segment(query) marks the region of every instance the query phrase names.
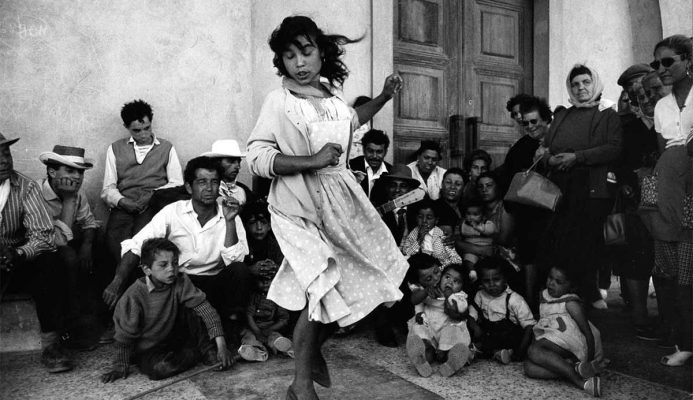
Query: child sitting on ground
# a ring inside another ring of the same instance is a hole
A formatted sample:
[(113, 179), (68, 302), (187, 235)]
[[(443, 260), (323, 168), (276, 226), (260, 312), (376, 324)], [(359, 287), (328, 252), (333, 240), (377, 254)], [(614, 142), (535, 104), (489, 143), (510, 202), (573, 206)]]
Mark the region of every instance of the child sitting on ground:
[(450, 264), (459, 264), (463, 262), (454, 247), (445, 245), (444, 242), (445, 233), (437, 226), (438, 220), (437, 216), (438, 212), (436, 205), (432, 200), (426, 198), (417, 203), (417, 217), (418, 225), (402, 240), (401, 250), (406, 257), (420, 252), (430, 254), (437, 259), (442, 266), (446, 266)]
[[(220, 319), (216, 311), (206, 299), (205, 294), (191, 283), (187, 275), (178, 273), (178, 263), (179, 249), (166, 238), (146, 239), (141, 248), (141, 267), (145, 275), (133, 283), (125, 292), (116, 305), (114, 314), (116, 358), (113, 369), (101, 376), (102, 382), (111, 382), (128, 376), (131, 357), (133, 350), (141, 372), (154, 380), (164, 379), (191, 368), (201, 360), (209, 366), (219, 361), (222, 369), (230, 366), (236, 360), (227, 349)], [(208, 337), (204, 334), (200, 318), (205, 322)]]
[[(439, 369), (441, 375), (447, 377), (452, 376), (469, 362), (471, 355), (469, 348), (471, 342), (465, 319), (467, 314), (467, 296), (462, 290), (464, 272), (460, 264), (452, 264), (444, 268), (441, 276), (438, 261), (428, 254), (416, 254), (409, 259), (410, 269), (409, 278), (413, 291), (417, 293), (415, 307), (416, 315), (408, 322), (409, 330), (406, 346), (409, 358), (420, 375), (426, 377), (433, 373), (431, 362), (436, 361), (441, 362)], [(449, 315), (451, 309), (462, 315), (463, 319), (454, 319)], [(421, 295), (421, 291), (426, 293), (425, 297)]]
[(532, 338), (532, 328), (536, 323), (532, 313), (524, 298), (509, 287), (507, 283), (506, 275), (512, 268), (506, 260), (496, 257), (489, 257), (481, 260), (477, 265), (477, 270), (479, 274), (480, 290), (476, 293), (470, 312), (469, 324), (477, 349), (482, 356), (491, 357), (504, 364), (508, 364), (512, 360), (523, 360)]
[[(460, 227), (460, 232), (465, 242), (482, 247), (488, 247), (493, 245), (493, 241), (492, 237), (497, 231), (497, 227), (493, 222), (486, 219), (484, 213), (484, 205), (478, 201), (470, 201), (465, 208), (465, 212), (464, 219)], [(463, 255), (463, 264), (468, 272), (469, 278), (474, 283), (477, 279), (477, 272), (475, 266), (481, 255), (469, 252)]]
[(247, 327), (241, 333), (241, 345), (238, 351), (239, 355), (246, 361), (266, 361), (268, 357), (267, 347), (275, 354), (279, 353), (294, 358), (292, 341), (278, 332), (287, 328), (289, 321), (289, 312), (272, 301), (267, 299), (267, 295), (272, 279), (260, 277), (259, 282), (259, 290), (252, 296), (247, 309)]
[(255, 276), (272, 280), (276, 274), (284, 258), (279, 245), (272, 231), (270, 221), (270, 216), (266, 201), (258, 200), (245, 206), (241, 214), (247, 234), (249, 252), (244, 261), (249, 267), (251, 271)]
[(601, 338), (598, 330), (587, 318), (582, 300), (575, 294), (575, 280), (571, 273), (563, 268), (554, 266), (549, 272), (546, 284), (547, 288), (542, 292), (540, 308), (540, 319), (534, 328), (535, 341), (529, 348), (524, 367), (526, 376), (541, 379), (554, 379), (562, 376), (595, 397), (599, 397), (601, 393), (601, 382), (598, 373), (602, 370), (606, 363), (602, 353)]

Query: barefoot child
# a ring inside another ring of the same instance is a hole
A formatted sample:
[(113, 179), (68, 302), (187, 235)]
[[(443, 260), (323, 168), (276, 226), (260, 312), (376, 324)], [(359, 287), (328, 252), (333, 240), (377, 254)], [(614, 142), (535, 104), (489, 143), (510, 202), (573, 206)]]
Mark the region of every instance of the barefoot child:
[(552, 267), (547, 280), (547, 288), (542, 293), (540, 308), (540, 319), (534, 328), (535, 341), (529, 348), (524, 367), (526, 376), (541, 379), (552, 379), (563, 377), (595, 397), (599, 397), (601, 393), (600, 377), (595, 375), (603, 368), (604, 362), (599, 331), (587, 319), (582, 300), (575, 293), (575, 281), (566, 270), (560, 267)]
[[(431, 376), (433, 370), (430, 363), (434, 361), (442, 362), (438, 370), (442, 376), (448, 377), (453, 375), (469, 362), (470, 356), (469, 346), (471, 342), (465, 319), (452, 318), (448, 313), (451, 308), (466, 317), (467, 313), (467, 296), (462, 290), (464, 272), (460, 264), (452, 264), (446, 267), (441, 274), (437, 260), (426, 254), (418, 254), (410, 257), (411, 271), (410, 278), (414, 279), (413, 290), (419, 303), (415, 305), (416, 314), (409, 322), (409, 333), (407, 339), (407, 352), (418, 373), (425, 377)], [(425, 299), (420, 297), (421, 291), (426, 293)]]
[(470, 312), (469, 326), (473, 333), (475, 342), (482, 355), (493, 358), (504, 364), (508, 364), (512, 360), (522, 360), (532, 339), (532, 328), (536, 322), (528, 305), (522, 296), (512, 290), (507, 284), (506, 273), (512, 268), (506, 260), (496, 257), (490, 257), (481, 260), (477, 265), (477, 270), (479, 274), (480, 289), (476, 294)]
[[(103, 383), (127, 377), (132, 353), (139, 362), (139, 369), (151, 379), (158, 380), (172, 376), (191, 368), (201, 360), (210, 365), (220, 361), (222, 369), (230, 366), (234, 360), (227, 348), (220, 319), (216, 311), (205, 298), (205, 294), (192, 284), (185, 273), (178, 274), (179, 249), (166, 238), (146, 239), (141, 248), (141, 264), (145, 277), (139, 279), (128, 288), (118, 302), (114, 313), (116, 358), (113, 369), (100, 377)], [(208, 339), (202, 328), (199, 318), (203, 320), (207, 330)], [(212, 343), (216, 341), (216, 352)]]
[(401, 248), (405, 256), (410, 256), (419, 252), (430, 254), (435, 257), (442, 266), (446, 266), (450, 264), (459, 264), (463, 261), (453, 246), (445, 246), (444, 241), (445, 233), (437, 226), (438, 220), (438, 212), (436, 204), (430, 199), (425, 198), (417, 203), (417, 220), (418, 224), (403, 240)]
[(302, 311), (293, 334), (296, 360), (294, 379), (287, 392), (288, 399), (317, 398), (313, 382), (329, 387), (331, 383), (325, 360), (320, 351), (322, 345), (336, 327), (350, 325), (362, 319), (380, 304), (399, 300), (403, 296), (398, 287), (407, 269), (407, 263), (382, 220), (347, 165), (352, 131), (370, 120), (402, 87), (401, 77), (394, 75), (387, 77), (381, 94), (353, 110), (344, 101), (340, 89), (349, 73), (341, 58), (344, 52), (343, 45), (357, 42), (342, 35), (326, 34), (307, 16), (290, 16), (270, 35), (269, 45), (274, 54), (273, 63), (282, 79), (282, 86), (267, 95), (248, 143), (247, 161), (253, 174), (272, 179), (268, 199), (273, 231), (285, 257), (268, 292), (268, 298), (288, 310)]

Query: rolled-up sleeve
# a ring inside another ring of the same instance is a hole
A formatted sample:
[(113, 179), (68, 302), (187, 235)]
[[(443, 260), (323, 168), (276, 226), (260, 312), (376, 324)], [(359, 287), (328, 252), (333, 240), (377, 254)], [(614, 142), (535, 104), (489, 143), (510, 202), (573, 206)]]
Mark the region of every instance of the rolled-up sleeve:
[(246, 233), (241, 218), (236, 215), (235, 222), (238, 242), (232, 246), (223, 248), (221, 252), (222, 259), (225, 265), (229, 265), (234, 262), (242, 262), (249, 253), (248, 242), (247, 243)]
[(280, 117), (284, 111), (278, 106), (277, 97), (274, 93), (268, 96), (263, 105), (256, 124), (248, 139), (246, 160), (252, 174), (267, 178), (272, 178), (277, 175), (273, 171), (274, 158), (281, 153), (278, 148), (277, 141), (277, 135), (280, 129)]

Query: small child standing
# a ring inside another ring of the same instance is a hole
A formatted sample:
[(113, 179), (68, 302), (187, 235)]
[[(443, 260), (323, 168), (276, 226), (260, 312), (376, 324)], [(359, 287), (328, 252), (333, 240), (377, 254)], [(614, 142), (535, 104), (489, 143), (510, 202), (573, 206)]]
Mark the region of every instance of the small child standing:
[(450, 264), (458, 264), (462, 263), (462, 259), (454, 248), (444, 244), (445, 233), (437, 226), (438, 220), (438, 211), (436, 205), (432, 200), (426, 198), (417, 203), (417, 219), (418, 225), (402, 240), (401, 250), (406, 257), (420, 252), (431, 255), (437, 259), (442, 266), (446, 266)]
[(245, 206), (241, 214), (247, 234), (249, 252), (244, 261), (253, 275), (272, 280), (276, 274), (284, 258), (282, 251), (272, 231), (267, 202), (258, 200)]
[(268, 357), (267, 347), (275, 354), (280, 353), (293, 358), (294, 354), (292, 341), (278, 332), (288, 327), (289, 321), (289, 312), (267, 298), (267, 293), (273, 279), (261, 277), (258, 286), (259, 290), (252, 295), (246, 314), (248, 327), (241, 332), (241, 345), (238, 351), (239, 355), (246, 361), (266, 361)]
[(476, 266), (479, 272), (480, 290), (476, 294), (470, 310), (470, 316), (469, 325), (473, 332), (474, 339), (478, 349), (483, 356), (491, 357), (506, 365), (512, 360), (523, 360), (532, 338), (532, 328), (536, 323), (532, 313), (524, 298), (509, 287), (507, 283), (506, 274), (512, 268), (506, 260), (496, 257), (488, 257), (480, 261)]
[(582, 301), (575, 293), (574, 279), (566, 269), (554, 266), (549, 272), (545, 289), (542, 293), (540, 308), (540, 319), (534, 328), (535, 341), (529, 348), (524, 367), (526, 376), (541, 379), (553, 379), (559, 377), (565, 377), (578, 387), (595, 397), (601, 396), (601, 381), (598, 375), (605, 363), (602, 351), (600, 332), (587, 318)]
[[(486, 219), (484, 213), (484, 205), (478, 201), (470, 201), (465, 208), (464, 220), (460, 227), (460, 232), (465, 242), (482, 247), (488, 247), (493, 245), (493, 240), (492, 236), (497, 232), (497, 226), (491, 221)], [(468, 272), (469, 277), (472, 282), (476, 281), (478, 276), (475, 266), (481, 255), (469, 252), (463, 255), (463, 264)]]
[[(420, 375), (426, 377), (433, 373), (431, 362), (436, 361), (441, 362), (439, 369), (441, 375), (447, 377), (452, 376), (471, 360), (469, 348), (471, 340), (466, 324), (467, 306), (467, 296), (462, 290), (464, 272), (460, 264), (451, 264), (444, 269), (441, 276), (437, 260), (430, 255), (418, 254), (410, 257), (412, 275), (410, 273), (412, 291), (417, 293), (412, 296), (414, 302), (416, 297), (415, 309), (416, 315), (408, 322), (409, 330), (406, 347), (409, 358)], [(449, 314), (451, 309), (462, 315), (463, 319), (453, 319)]]
[[(100, 377), (104, 383), (127, 377), (133, 350), (139, 363), (139, 370), (154, 380), (164, 379), (193, 367), (200, 360), (209, 365), (219, 362), (222, 369), (230, 366), (235, 360), (227, 348), (220, 319), (216, 311), (206, 299), (205, 294), (191, 283), (187, 275), (178, 273), (178, 263), (179, 249), (166, 238), (146, 239), (141, 248), (141, 267), (145, 275), (130, 286), (117, 303), (114, 314), (116, 356), (113, 369)], [(209, 338), (205, 338), (199, 317), (204, 321)], [(217, 344), (215, 352), (213, 341)]]

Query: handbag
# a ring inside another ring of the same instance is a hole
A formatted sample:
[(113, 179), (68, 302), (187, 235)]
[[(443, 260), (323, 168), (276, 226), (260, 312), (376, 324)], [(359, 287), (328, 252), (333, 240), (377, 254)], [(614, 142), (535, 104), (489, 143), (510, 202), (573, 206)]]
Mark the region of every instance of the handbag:
[(657, 199), (658, 195), (657, 184), (657, 174), (650, 174), (652, 175), (647, 175), (642, 178), (640, 183), (641, 185), (641, 191), (640, 208), (657, 208)]
[(620, 194), (618, 195), (611, 213), (607, 217), (603, 227), (603, 232), (605, 245), (610, 246), (627, 245), (626, 234), (626, 215), (623, 211), (621, 205), (622, 203)]
[(555, 211), (558, 203), (562, 195), (560, 188), (554, 183), (547, 178), (533, 170), (541, 159), (538, 159), (527, 171), (519, 172), (514, 175), (507, 192), (504, 201), (513, 202)]

